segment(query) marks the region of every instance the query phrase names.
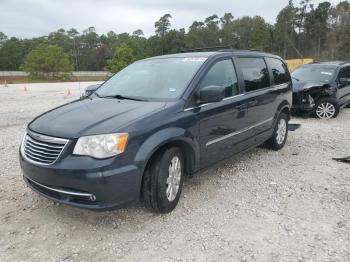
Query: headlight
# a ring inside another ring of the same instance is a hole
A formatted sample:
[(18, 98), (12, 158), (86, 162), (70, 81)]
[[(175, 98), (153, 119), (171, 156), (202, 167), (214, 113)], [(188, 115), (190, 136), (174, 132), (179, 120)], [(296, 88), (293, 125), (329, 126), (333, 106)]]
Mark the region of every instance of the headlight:
[(87, 136), (79, 138), (75, 146), (73, 153), (75, 155), (83, 155), (101, 159), (106, 158), (120, 154), (124, 152), (125, 150), (128, 139), (128, 134), (124, 133), (117, 133), (115, 134), (107, 134), (101, 135)]

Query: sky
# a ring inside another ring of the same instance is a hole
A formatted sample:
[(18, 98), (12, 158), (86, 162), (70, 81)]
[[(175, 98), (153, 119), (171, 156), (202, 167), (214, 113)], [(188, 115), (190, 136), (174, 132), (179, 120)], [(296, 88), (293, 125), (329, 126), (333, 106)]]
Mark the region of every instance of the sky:
[[(131, 33), (137, 29), (141, 29), (146, 36), (154, 34), (154, 24), (163, 14), (170, 13), (172, 16), (171, 23), (173, 28), (188, 28), (194, 20), (201, 21), (213, 14), (217, 14), (220, 18), (225, 12), (230, 12), (237, 18), (247, 15), (252, 16), (258, 15), (263, 17), (268, 22), (273, 24), (280, 10), (287, 5), (288, 0), (190, 0), (126, 0), (122, 1), (118, 0), (0, 0), (0, 31), (11, 37), (28, 38), (46, 35), (61, 28), (67, 29), (76, 28), (79, 32), (93, 25), (99, 34), (106, 33), (111, 30), (117, 33), (121, 33), (126, 32)], [(314, 0), (313, 2), (316, 6), (323, 0)], [(340, 0), (329, 0), (330, 3), (336, 4)], [(297, 4), (299, 0), (294, 0)]]

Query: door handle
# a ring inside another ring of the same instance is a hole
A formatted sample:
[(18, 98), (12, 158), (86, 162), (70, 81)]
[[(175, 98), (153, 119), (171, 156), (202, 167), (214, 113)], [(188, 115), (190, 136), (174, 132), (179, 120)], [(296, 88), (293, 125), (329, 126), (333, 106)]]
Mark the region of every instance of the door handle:
[(235, 109), (240, 110), (242, 110), (247, 108), (247, 104), (245, 103), (241, 103), (243, 104), (239, 104), (235, 106)]
[(248, 106), (256, 106), (258, 104), (258, 100), (254, 99), (255, 100), (252, 100), (248, 102)]

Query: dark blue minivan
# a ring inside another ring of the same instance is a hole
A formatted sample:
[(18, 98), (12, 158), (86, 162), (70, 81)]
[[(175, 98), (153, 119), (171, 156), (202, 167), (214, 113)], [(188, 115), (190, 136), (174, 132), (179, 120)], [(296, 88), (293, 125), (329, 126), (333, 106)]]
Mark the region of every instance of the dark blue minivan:
[(221, 160), (263, 144), (274, 150), (280, 150), (286, 142), (292, 101), (292, 85), (288, 70), (281, 58), (270, 54), (250, 51), (223, 50), (214, 52), (183, 53), (150, 58), (135, 62), (110, 78), (87, 97), (56, 108), (37, 117), (28, 126), (20, 148), (20, 160), (25, 182), (36, 192), (57, 202), (90, 209), (107, 209), (120, 206), (141, 199), (148, 208), (156, 212), (165, 213), (172, 211), (178, 203), (185, 175), (189, 176)]

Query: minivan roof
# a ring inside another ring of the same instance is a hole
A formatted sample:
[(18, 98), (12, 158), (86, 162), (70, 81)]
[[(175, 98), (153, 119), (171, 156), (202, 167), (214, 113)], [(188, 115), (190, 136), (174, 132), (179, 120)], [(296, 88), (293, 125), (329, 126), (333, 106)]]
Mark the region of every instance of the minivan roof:
[(262, 56), (275, 57), (281, 59), (280, 57), (271, 54), (258, 51), (241, 50), (231, 49), (222, 49), (224, 50), (205, 52), (187, 52), (172, 54), (170, 54), (159, 56), (147, 58), (146, 60), (152, 59), (167, 58), (191, 58), (195, 57), (202, 58), (208, 58), (212, 56), (223, 54), (223, 53), (239, 55), (245, 55), (250, 56), (248, 55)]

